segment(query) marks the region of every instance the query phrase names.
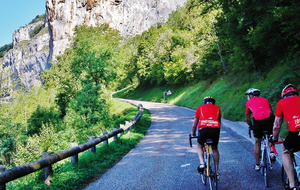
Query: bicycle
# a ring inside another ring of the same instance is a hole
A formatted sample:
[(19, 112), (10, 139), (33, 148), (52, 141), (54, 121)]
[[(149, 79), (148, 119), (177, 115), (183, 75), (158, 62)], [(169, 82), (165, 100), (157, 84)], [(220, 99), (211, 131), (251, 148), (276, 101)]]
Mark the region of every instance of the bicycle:
[[(262, 142), (261, 140), (262, 145), (261, 148), (260, 163), (261, 173), (263, 177), (264, 175), (264, 183), (267, 188), (269, 185), (269, 173), (272, 169), (272, 167), (273, 161), (271, 161), (270, 156), (269, 142), (269, 138), (268, 131), (263, 131)], [(249, 130), (249, 135), (251, 139), (251, 134)]]
[[(218, 177), (216, 171), (216, 166), (212, 152), (212, 150), (211, 146), (213, 142), (212, 139), (207, 139), (205, 144), (204, 145), (203, 149), (204, 153), (205, 168), (203, 172), (204, 173), (200, 173), (201, 179), (203, 184), (206, 185), (207, 179), (208, 179), (210, 189), (213, 190), (217, 190), (218, 188)], [(189, 137), (190, 147), (192, 147), (192, 139), (194, 138), (198, 138), (198, 136), (192, 136), (190, 133)]]
[[(297, 176), (296, 167), (299, 167), (299, 164), (298, 166), (295, 158), (296, 156), (299, 160), (300, 158), (299, 154), (298, 156), (294, 151), (291, 155), (292, 162), (294, 167), (295, 184), (295, 185), (298, 190), (300, 189), (300, 181), (298, 177)], [(283, 188), (287, 190), (288, 188), (289, 190), (289, 180), (283, 166), (283, 164), (282, 163), (281, 170), (281, 175), (283, 186)], [(278, 156), (278, 154), (276, 150), (274, 145), (277, 144), (281, 144), (285, 141), (280, 141), (272, 143), (272, 148), (276, 156)]]

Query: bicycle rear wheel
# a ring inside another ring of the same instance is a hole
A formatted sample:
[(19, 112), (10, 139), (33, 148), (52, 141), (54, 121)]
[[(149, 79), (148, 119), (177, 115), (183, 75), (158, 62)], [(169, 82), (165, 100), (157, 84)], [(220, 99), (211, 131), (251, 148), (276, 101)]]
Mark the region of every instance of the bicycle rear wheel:
[(209, 163), (207, 163), (209, 166), (209, 185), (211, 190), (217, 190), (218, 188), (218, 183), (216, 169), (216, 165), (212, 154), (210, 154), (209, 157)]
[(207, 177), (206, 167), (204, 171), (201, 175), (200, 173), (201, 179), (203, 184), (206, 185)]
[[(207, 179), (207, 173), (206, 166), (202, 174), (200, 174), (201, 178), (203, 184), (206, 185)], [(206, 158), (207, 154), (205, 152), (204, 155), (205, 160), (208, 160)]]
[(264, 182), (266, 187), (268, 187), (269, 183), (269, 172), (270, 170), (269, 165), (269, 161), (267, 153), (267, 151), (268, 150), (264, 149), (264, 156), (263, 160), (264, 158), (263, 164), (263, 168)]

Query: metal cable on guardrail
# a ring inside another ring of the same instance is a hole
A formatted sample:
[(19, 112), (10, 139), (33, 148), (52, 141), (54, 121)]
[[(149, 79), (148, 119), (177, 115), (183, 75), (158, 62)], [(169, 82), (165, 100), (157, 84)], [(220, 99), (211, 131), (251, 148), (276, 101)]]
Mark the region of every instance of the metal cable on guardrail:
[[(78, 156), (78, 154), (92, 148), (91, 153), (95, 152), (95, 146), (100, 143), (106, 141), (112, 137), (117, 137), (118, 134), (122, 133), (127, 130), (132, 128), (140, 119), (143, 113), (143, 106), (140, 104), (138, 104), (139, 110), (137, 114), (132, 121), (128, 122), (124, 125), (120, 125), (120, 129), (116, 129), (109, 133), (104, 133), (103, 136), (90, 138), (90, 141), (81, 145), (75, 146), (69, 149), (50, 155), (46, 155), (45, 158), (20, 166), (7, 170), (6, 171), (4, 166), (0, 166), (0, 190), (5, 189), (5, 184), (16, 179), (27, 175), (34, 172), (42, 169), (48, 167), (57, 162), (73, 156)], [(46, 180), (47, 180), (49, 174), (45, 174)], [(52, 171), (51, 167), (48, 171)]]

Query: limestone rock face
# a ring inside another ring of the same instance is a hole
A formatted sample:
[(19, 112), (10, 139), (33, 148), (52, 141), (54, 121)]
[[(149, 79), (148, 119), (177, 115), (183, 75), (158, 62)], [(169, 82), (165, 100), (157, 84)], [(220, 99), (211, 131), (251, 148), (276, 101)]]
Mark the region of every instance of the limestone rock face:
[(9, 50), (3, 57), (2, 62), (3, 68), (1, 68), (3, 73), (2, 78), (8, 77), (8, 84), (0, 84), (6, 86), (11, 85), (14, 80), (20, 80), (26, 87), (30, 88), (36, 85), (41, 84), (41, 80), (40, 73), (45, 70), (50, 69), (49, 60), (49, 45), (50, 37), (48, 27), (43, 28), (39, 33), (32, 38), (30, 38), (30, 33), (33, 32), (34, 28), (42, 24), (46, 24), (45, 21), (41, 21), (22, 27), (18, 30), (14, 32), (13, 37), (13, 49)]
[(126, 37), (140, 34), (150, 28), (154, 24), (161, 21), (165, 21), (170, 13), (175, 10), (179, 6), (183, 6), (186, 0), (46, 0), (46, 5), (50, 29), (52, 40), (50, 45), (51, 51), (51, 57), (53, 58), (63, 52), (69, 46), (69, 38), (73, 37), (75, 26), (79, 26), (84, 24), (90, 26), (96, 26), (107, 22), (112, 28), (119, 30), (122, 36)]
[[(41, 83), (40, 73), (45, 70), (50, 69), (49, 61), (54, 60), (56, 56), (62, 54), (69, 45), (71, 39), (74, 35), (74, 28), (81, 25), (96, 26), (105, 23), (109, 24), (113, 28), (119, 30), (122, 36), (127, 37), (142, 33), (158, 22), (165, 21), (171, 12), (184, 5), (187, 0), (46, 0), (47, 17), (46, 21), (39, 21), (24, 27), (22, 27), (13, 33), (13, 49), (8, 52), (0, 61), (4, 67), (0, 71), (3, 71), (2, 78), (9, 76), (9, 85), (14, 80), (19, 80), (27, 87), (31, 87)], [(45, 24), (45, 28), (32, 38), (30, 35), (38, 25)]]

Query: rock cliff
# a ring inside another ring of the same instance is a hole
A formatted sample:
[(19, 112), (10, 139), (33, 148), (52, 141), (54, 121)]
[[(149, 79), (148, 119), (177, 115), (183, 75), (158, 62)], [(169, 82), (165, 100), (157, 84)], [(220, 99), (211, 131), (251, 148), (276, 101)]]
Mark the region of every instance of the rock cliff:
[[(40, 73), (45, 70), (51, 68), (48, 62), (49, 56), (49, 45), (50, 37), (48, 29), (48, 24), (44, 21), (39, 21), (32, 24), (22, 27), (18, 30), (14, 32), (13, 37), (13, 49), (9, 50), (4, 56), (2, 60), (2, 66), (3, 64), (2, 73), (2, 78), (8, 77), (8, 83), (0, 85), (4, 86), (10, 86), (14, 80), (19, 80), (27, 87), (31, 87), (41, 83)], [(31, 35), (37, 27), (42, 25), (42, 29), (37, 35)]]
[(120, 31), (121, 35), (126, 37), (140, 34), (151, 26), (158, 22), (165, 21), (170, 13), (175, 10), (179, 6), (183, 6), (186, 0), (47, 0), (46, 5), (48, 16), (50, 29), (52, 40), (50, 45), (52, 57), (53, 58), (65, 50), (69, 43), (69, 38), (72, 38), (75, 26), (86, 24), (90, 26), (96, 26), (107, 22), (111, 27)]
[[(2, 77), (10, 76), (9, 85), (16, 79), (20, 80), (26, 87), (31, 87), (41, 83), (40, 73), (45, 70), (50, 68), (49, 61), (54, 60), (56, 56), (61, 54), (68, 47), (70, 40), (74, 35), (74, 28), (81, 25), (96, 26), (107, 22), (111, 27), (119, 30), (121, 35), (125, 37), (133, 36), (139, 34), (148, 29), (157, 22), (165, 21), (170, 13), (175, 10), (179, 6), (183, 6), (186, 0), (46, 0), (47, 17), (46, 21), (40, 21), (21, 28), (13, 33), (13, 49), (6, 53), (1, 61), (3, 65), (2, 71), (5, 73)], [(45, 28), (41, 30), (38, 34), (34, 36), (29, 35), (41, 24), (45, 24)]]

